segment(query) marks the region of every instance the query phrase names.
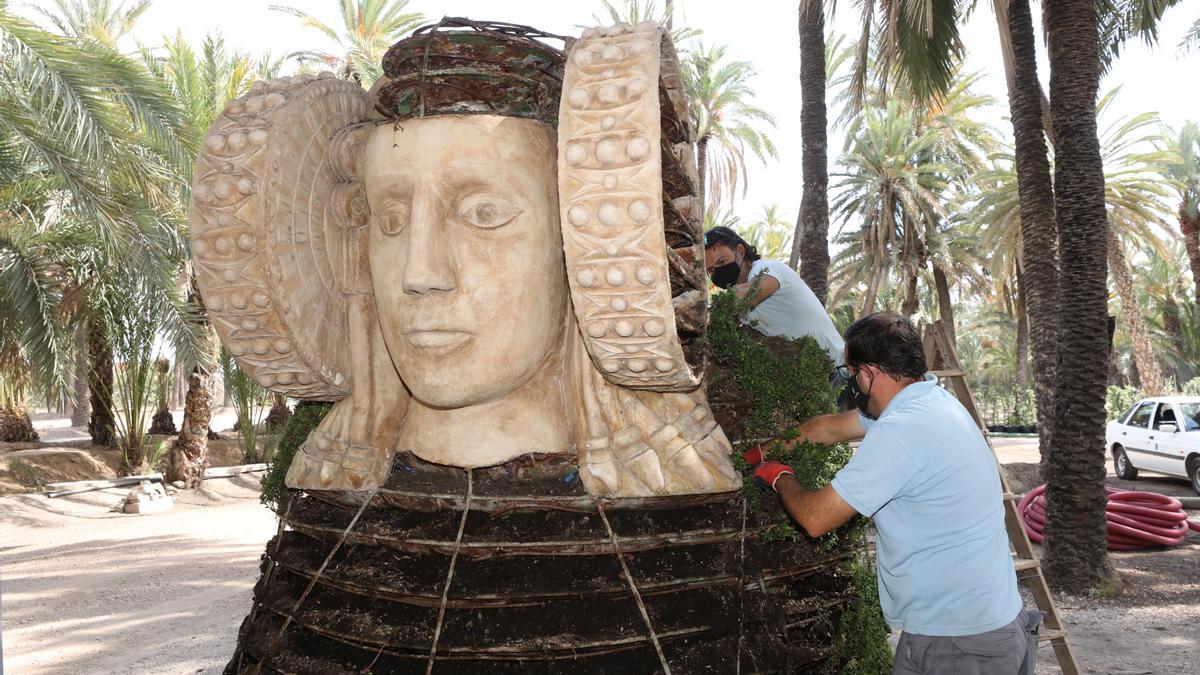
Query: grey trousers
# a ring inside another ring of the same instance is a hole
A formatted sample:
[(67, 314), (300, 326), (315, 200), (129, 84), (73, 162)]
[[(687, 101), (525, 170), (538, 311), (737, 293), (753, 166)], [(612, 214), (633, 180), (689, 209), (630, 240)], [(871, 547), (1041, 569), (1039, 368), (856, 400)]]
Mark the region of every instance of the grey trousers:
[(1037, 646), (1037, 631), (1044, 615), (1040, 611), (1023, 609), (1013, 621), (999, 629), (979, 634), (954, 637), (930, 636), (902, 633), (896, 649), (893, 675), (1034, 675)]

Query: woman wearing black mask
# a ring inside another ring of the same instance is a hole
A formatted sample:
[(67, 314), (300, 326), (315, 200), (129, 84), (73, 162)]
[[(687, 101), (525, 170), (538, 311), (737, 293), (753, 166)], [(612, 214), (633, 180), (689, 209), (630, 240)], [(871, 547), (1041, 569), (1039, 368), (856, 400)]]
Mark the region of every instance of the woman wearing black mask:
[(758, 290), (749, 300), (751, 308), (744, 319), (765, 335), (798, 339), (806, 335), (812, 336), (826, 351), (834, 364), (841, 362), (844, 348), (843, 340), (821, 303), (796, 272), (782, 262), (762, 259), (755, 248), (729, 227), (715, 227), (705, 233), (705, 267), (713, 283), (723, 289), (733, 289), (739, 298), (748, 296), (754, 288)]

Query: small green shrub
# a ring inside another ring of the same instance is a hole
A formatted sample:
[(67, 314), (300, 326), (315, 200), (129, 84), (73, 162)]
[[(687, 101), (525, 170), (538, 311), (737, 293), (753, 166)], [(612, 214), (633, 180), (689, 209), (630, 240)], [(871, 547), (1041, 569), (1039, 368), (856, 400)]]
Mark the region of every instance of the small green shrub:
[(44, 484), (43, 480), (38, 469), (20, 458), (12, 458), (9, 463), (9, 470), (16, 482), (24, 486), (31, 487), (39, 487)]
[(294, 455), (311, 431), (315, 429), (332, 408), (332, 404), (325, 402), (301, 401), (296, 406), (292, 415), (288, 420), (280, 437), (278, 445), (267, 463), (267, 469), (261, 483), (260, 502), (274, 508), (286, 490), (284, 479)]
[(1200, 395), (1200, 377), (1196, 377), (1184, 383), (1180, 389), (1182, 394), (1189, 395)]
[(1128, 410), (1138, 401), (1144, 397), (1142, 392), (1135, 387), (1127, 386), (1113, 386), (1108, 387), (1106, 393), (1106, 412), (1108, 420), (1112, 420)]

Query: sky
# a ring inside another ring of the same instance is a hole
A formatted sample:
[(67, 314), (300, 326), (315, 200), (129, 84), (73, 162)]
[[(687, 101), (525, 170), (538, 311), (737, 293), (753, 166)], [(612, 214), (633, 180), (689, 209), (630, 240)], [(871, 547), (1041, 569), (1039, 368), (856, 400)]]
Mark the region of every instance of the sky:
[[(767, 204), (778, 203), (787, 219), (794, 220), (800, 201), (800, 106), (797, 3), (774, 0), (676, 0), (677, 22), (702, 29), (705, 43), (728, 45), (728, 57), (752, 62), (757, 72), (752, 82), (758, 105), (775, 116), (778, 128), (771, 135), (780, 151), (780, 159), (763, 165), (751, 159), (748, 168), (748, 192), (743, 199), (739, 194), (732, 211), (745, 222), (752, 222)], [(133, 30), (133, 38), (144, 45), (161, 45), (162, 37), (180, 30), (195, 45), (207, 31), (220, 31), (230, 47), (255, 54), (270, 50), (276, 56), (307, 49), (336, 51), (335, 46), (317, 31), (301, 27), (295, 18), (271, 9), (272, 0), (156, 0)], [(1111, 110), (1113, 119), (1155, 110), (1166, 124), (1177, 126), (1187, 119), (1200, 120), (1200, 49), (1183, 56), (1175, 49), (1184, 32), (1200, 15), (1200, 3), (1184, 3), (1165, 14), (1158, 48), (1149, 48), (1139, 43), (1130, 45), (1100, 86), (1102, 93), (1115, 86), (1123, 87)], [(445, 15), (526, 24), (556, 34), (577, 35), (603, 9), (599, 0), (409, 0), (409, 11), (423, 12), (432, 22)], [(1006, 139), (1011, 139), (1011, 126), (1007, 119), (1007, 96), (995, 18), (990, 3), (982, 1), (963, 29), (967, 70), (982, 73), (979, 89), (997, 102), (979, 113)], [(842, 1), (826, 30), (850, 36), (858, 35), (857, 3)], [(338, 26), (338, 0), (291, 0), (289, 4)], [(835, 173), (845, 136), (831, 129), (829, 148), (830, 172)], [(1048, 74), (1043, 43), (1039, 43), (1039, 74), (1048, 88)], [(49, 6), (49, 0), (33, 0), (25, 4)], [(1035, 24), (1040, 18), (1039, 6), (1033, 9)]]

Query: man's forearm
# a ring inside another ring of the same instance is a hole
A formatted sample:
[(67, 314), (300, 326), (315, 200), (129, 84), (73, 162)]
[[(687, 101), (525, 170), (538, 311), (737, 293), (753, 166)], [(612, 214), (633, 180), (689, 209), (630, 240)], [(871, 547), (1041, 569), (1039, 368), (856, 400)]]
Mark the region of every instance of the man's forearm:
[(799, 443), (808, 442), (827, 445), (846, 441), (857, 440), (863, 436), (863, 431), (857, 417), (857, 412), (849, 412), (818, 416), (808, 420), (795, 429), (796, 437), (792, 440), (782, 442), (785, 448), (790, 449)]
[(841, 526), (857, 513), (829, 486), (819, 490), (812, 491), (804, 489), (793, 475), (787, 474), (779, 476), (774, 486), (780, 497), (783, 507), (794, 520), (801, 525), (811, 538), (819, 537)]

